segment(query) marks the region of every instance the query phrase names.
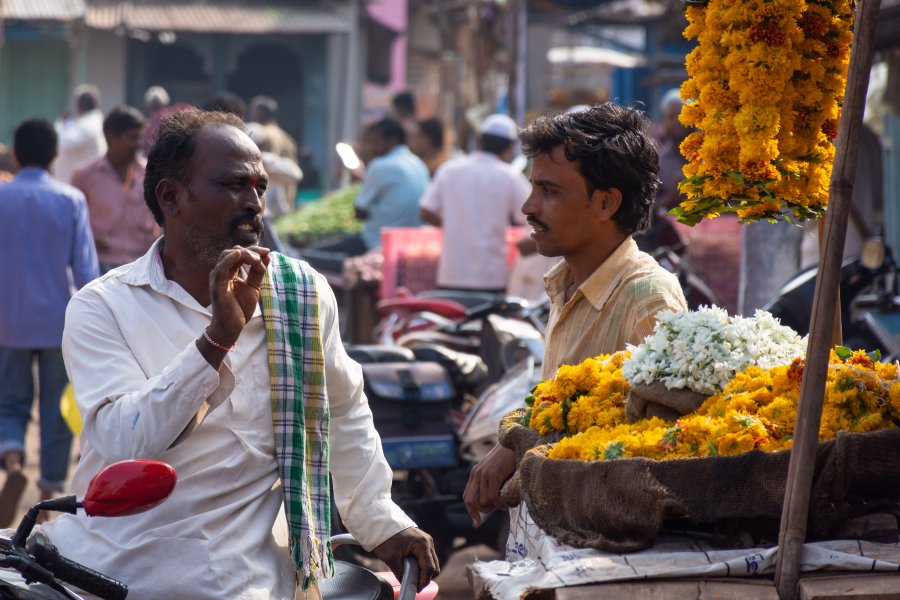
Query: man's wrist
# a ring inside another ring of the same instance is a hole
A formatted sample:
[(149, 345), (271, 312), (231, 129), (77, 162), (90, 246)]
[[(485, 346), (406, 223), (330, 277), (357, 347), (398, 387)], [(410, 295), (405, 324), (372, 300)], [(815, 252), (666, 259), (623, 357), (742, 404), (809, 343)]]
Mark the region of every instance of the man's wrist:
[(234, 351), (236, 348), (236, 342), (229, 345), (223, 343), (217, 342), (214, 338), (210, 336), (207, 328), (203, 331), (202, 335), (205, 340), (212, 346), (217, 349), (228, 352)]
[(214, 323), (212, 323), (203, 330), (204, 337), (210, 338), (217, 345), (223, 346), (229, 349), (235, 346), (239, 337), (240, 331), (236, 334), (219, 327)]
[(236, 348), (236, 342), (230, 338), (218, 333), (216, 329), (211, 326), (206, 328), (196, 340), (195, 344), (199, 352), (204, 358), (214, 369), (218, 370), (228, 353)]

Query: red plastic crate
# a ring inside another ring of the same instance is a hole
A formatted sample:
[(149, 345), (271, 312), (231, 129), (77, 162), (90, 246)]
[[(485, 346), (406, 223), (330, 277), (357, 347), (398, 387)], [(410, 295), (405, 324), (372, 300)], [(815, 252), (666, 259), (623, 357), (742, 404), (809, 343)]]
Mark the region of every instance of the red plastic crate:
[[(414, 294), (419, 292), (436, 288), (436, 275), (439, 257), (442, 251), (442, 228), (424, 226), (409, 228), (385, 228), (381, 229), (382, 253), (384, 258), (380, 291), (380, 298), (386, 298), (394, 296), (398, 287), (404, 287)], [(512, 266), (519, 254), (515, 243), (525, 235), (525, 227), (510, 227), (507, 231), (508, 252), (507, 259), (508, 265)]]

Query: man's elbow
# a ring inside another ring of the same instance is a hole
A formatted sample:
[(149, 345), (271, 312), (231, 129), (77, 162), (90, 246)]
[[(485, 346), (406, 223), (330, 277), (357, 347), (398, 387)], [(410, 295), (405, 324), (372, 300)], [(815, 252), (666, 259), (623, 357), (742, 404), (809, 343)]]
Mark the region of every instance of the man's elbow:
[(427, 209), (422, 208), (420, 211), (420, 219), (427, 224), (439, 227), (443, 224), (440, 216), (433, 212)]

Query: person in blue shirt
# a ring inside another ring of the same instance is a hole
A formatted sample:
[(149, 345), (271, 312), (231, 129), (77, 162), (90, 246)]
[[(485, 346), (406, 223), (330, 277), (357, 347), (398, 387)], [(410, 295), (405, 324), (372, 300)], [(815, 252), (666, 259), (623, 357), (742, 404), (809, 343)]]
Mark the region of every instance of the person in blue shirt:
[(367, 167), (360, 191), (356, 199), (356, 217), (366, 223), (362, 236), (367, 248), (371, 249), (381, 245), (380, 232), (383, 227), (411, 227), (421, 225), (418, 203), (429, 181), (428, 169), (424, 162), (407, 147), (405, 130), (399, 121), (389, 117), (374, 123), (365, 129), (363, 143), (367, 153), (372, 157)]
[[(5, 257), (6, 283), (0, 287), (0, 453), (0, 464), (7, 474), (0, 496), (0, 526), (8, 527), (14, 517), (18, 501), (27, 482), (22, 470), (25, 459), (24, 436), (31, 414), (36, 382), (39, 390), (40, 448), (40, 479), (37, 484), (44, 499), (57, 495), (64, 490), (69, 462), (72, 436), (60, 413), (60, 399), (67, 382), (61, 349), (66, 304), (76, 290), (98, 276), (98, 265), (85, 196), (75, 188), (52, 179), (47, 169), (57, 154), (58, 135), (48, 121), (33, 118), (20, 124), (14, 134), (14, 154), (20, 169), (13, 180), (0, 186), (0, 252)], [(37, 381), (32, 377), (35, 363), (37, 367)]]
[(406, 131), (399, 121), (389, 116), (366, 126), (361, 141), (361, 158), (365, 161), (366, 166), (360, 190), (355, 201), (355, 217), (365, 223), (363, 233), (346, 236), (336, 242), (313, 245), (314, 249), (340, 253), (346, 256), (358, 256), (381, 245), (381, 229), (385, 227), (416, 227), (422, 225), (419, 214), (419, 200), (428, 184), (430, 178), (427, 165), (406, 146)]

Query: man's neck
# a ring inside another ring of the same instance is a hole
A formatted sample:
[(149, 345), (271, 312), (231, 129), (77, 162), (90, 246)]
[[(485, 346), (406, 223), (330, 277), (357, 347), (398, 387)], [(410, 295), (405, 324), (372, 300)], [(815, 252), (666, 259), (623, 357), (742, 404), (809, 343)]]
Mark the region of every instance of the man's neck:
[[(564, 256), (564, 258), (573, 275), (573, 279), (572, 292), (576, 289), (590, 277), (616, 250), (629, 236), (620, 232), (614, 238), (608, 238), (609, 242), (598, 248), (596, 247), (587, 250), (575, 255)], [(567, 301), (570, 296), (567, 290)]]
[(116, 158), (107, 153), (107, 159), (110, 164), (118, 175), (121, 181), (125, 182), (129, 178), (131, 165), (133, 161), (129, 158)]
[(211, 301), (209, 286), (209, 278), (212, 268), (203, 265), (201, 260), (180, 261), (172, 257), (177, 254), (164, 237), (161, 243), (161, 258), (166, 278), (177, 283), (201, 305), (205, 307), (210, 305)]

